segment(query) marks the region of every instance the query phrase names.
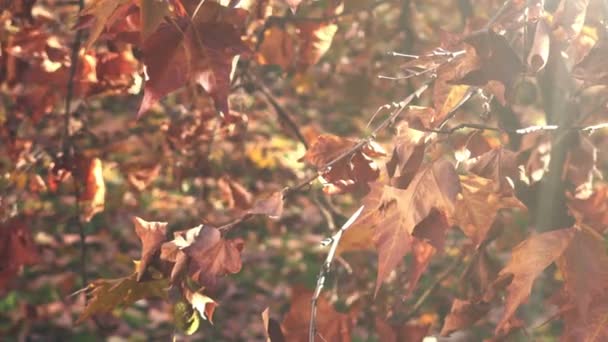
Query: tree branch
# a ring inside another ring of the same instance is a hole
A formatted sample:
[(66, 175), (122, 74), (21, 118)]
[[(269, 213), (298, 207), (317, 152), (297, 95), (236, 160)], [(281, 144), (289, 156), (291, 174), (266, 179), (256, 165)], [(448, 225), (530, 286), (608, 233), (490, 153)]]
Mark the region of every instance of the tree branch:
[[(70, 129), (71, 121), (71, 113), (70, 109), (74, 91), (74, 79), (77, 71), (83, 31), (78, 29), (71, 49), (71, 63), (69, 73), (66, 93), (64, 117), (63, 146), (63, 158), (73, 159), (74, 151), (72, 136)], [(75, 178), (73, 176), (74, 194), (76, 199), (75, 210), (76, 210), (75, 219), (77, 223), (80, 237), (80, 270), (83, 286), (86, 286), (88, 282), (86, 267), (86, 256), (87, 252), (86, 243), (86, 235), (83, 224), (80, 218), (80, 198), (81, 194), (80, 187)], [(84, 9), (84, 0), (78, 0), (79, 13)]]
[(317, 301), (324, 286), (326, 277), (329, 273), (331, 269), (331, 265), (341, 238), (344, 232), (353, 224), (363, 211), (364, 206), (360, 206), (358, 210), (348, 219), (336, 234), (329, 238), (322, 241), (321, 244), (324, 246), (331, 245), (331, 246), (325, 261), (322, 266), (317, 278), (317, 282), (315, 290), (311, 299), (311, 313), (309, 325), (309, 342), (314, 342), (316, 335), (316, 317)]

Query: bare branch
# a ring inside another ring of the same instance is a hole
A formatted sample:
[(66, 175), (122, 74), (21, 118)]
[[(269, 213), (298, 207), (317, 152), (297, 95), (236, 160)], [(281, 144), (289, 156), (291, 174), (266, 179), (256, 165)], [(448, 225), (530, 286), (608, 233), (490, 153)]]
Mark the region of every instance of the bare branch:
[(361, 206), (344, 224), (333, 236), (320, 242), (324, 246), (331, 245), (331, 246), (325, 261), (322, 266), (317, 279), (316, 287), (311, 300), (311, 314), (309, 326), (309, 341), (314, 342), (316, 335), (316, 305), (321, 292), (324, 286), (326, 277), (330, 271), (332, 262), (334, 258), (338, 245), (343, 234), (356, 220), (360, 216), (365, 206)]

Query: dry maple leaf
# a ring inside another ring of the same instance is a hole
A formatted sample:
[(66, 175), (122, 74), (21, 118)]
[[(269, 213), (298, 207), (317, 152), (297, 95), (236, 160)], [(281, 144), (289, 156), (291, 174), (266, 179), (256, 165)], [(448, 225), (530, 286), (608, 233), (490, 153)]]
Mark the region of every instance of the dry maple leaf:
[(135, 231), (142, 243), (142, 254), (139, 266), (136, 272), (137, 274), (136, 280), (140, 281), (145, 272), (147, 267), (150, 263), (155, 255), (160, 249), (162, 244), (166, 239), (166, 232), (167, 222), (148, 222), (138, 217), (134, 217), (133, 222), (135, 226)]
[(141, 299), (155, 297), (166, 298), (168, 284), (167, 279), (159, 279), (141, 282), (136, 281), (136, 273), (134, 273), (127, 277), (116, 279), (100, 279), (92, 282), (87, 288), (90, 292), (91, 298), (76, 323), (81, 323), (95, 314), (110, 312), (118, 307), (123, 307), (132, 304)]
[(283, 212), (284, 200), (282, 191), (277, 191), (268, 197), (256, 200), (251, 209), (248, 210), (248, 213), (254, 215), (265, 215), (272, 219), (277, 220), (281, 218)]
[(0, 293), (4, 290), (8, 284), (20, 270), (22, 266), (37, 263), (39, 260), (39, 254), (36, 248), (30, 232), (23, 218), (16, 217), (0, 225)]
[(592, 228), (599, 233), (602, 234), (608, 229), (608, 186), (604, 184), (597, 186), (591, 196), (585, 199), (580, 199), (567, 193), (567, 205), (571, 214), (579, 225), (586, 225)]
[(415, 130), (409, 128), (407, 122), (398, 126), (398, 133), (394, 141), (394, 146), (391, 158), (386, 164), (387, 173), (390, 178), (389, 183), (393, 186), (402, 189), (406, 188), (416, 174), (424, 158), (424, 154), (426, 146), (424, 140), (426, 134), (422, 132)]
[(559, 258), (564, 252), (577, 232), (575, 228), (566, 228), (533, 235), (515, 247), (513, 250), (511, 259), (507, 265), (500, 271), (499, 276), (504, 276), (512, 274), (513, 278), (507, 289), (507, 295), (505, 301), (505, 310), (502, 318), (495, 330), (497, 334), (505, 332), (508, 330), (509, 321), (512, 319), (519, 305), (526, 301), (530, 294), (534, 280), (541, 274), (544, 269)]
[(403, 190), (387, 186), (383, 187), (378, 207), (368, 208), (378, 212), (373, 216), (374, 242), (378, 251), (378, 275), (376, 285), (376, 293), (384, 280), (395, 267), (399, 264), (409, 249), (412, 234), (416, 226), (430, 214), (433, 208), (445, 214), (452, 215), (457, 195), (460, 191), (460, 187), (458, 177), (451, 163), (445, 160), (440, 160), (421, 170), (414, 178), (407, 189)]
[(514, 152), (501, 147), (495, 148), (471, 160), (467, 161), (467, 167), (469, 171), (479, 176), (493, 180), (494, 191), (502, 193), (506, 195), (513, 194), (514, 182), (518, 176), (518, 171), (517, 154)]
[(240, 271), (242, 265), (241, 260), (241, 252), (244, 243), (241, 239), (233, 240), (226, 240), (222, 238), (219, 230), (215, 228), (205, 226), (199, 229), (197, 233), (192, 235), (192, 239), (187, 246), (183, 248), (184, 253), (190, 258), (188, 270), (190, 276), (200, 284), (206, 287), (214, 287), (219, 277), (229, 273), (236, 273)]
[(98, 0), (89, 3), (89, 4), (80, 14), (80, 18), (79, 22), (76, 26), (76, 29), (89, 28), (89, 37), (85, 44), (85, 49), (89, 49), (107, 27), (111, 27), (116, 21), (120, 19), (128, 7), (133, 6), (133, 0)]
[[(523, 64), (516, 53), (512, 49), (505, 37), (490, 30), (485, 33), (474, 35), (466, 39), (466, 42), (473, 46), (479, 59), (479, 66), (476, 70), (471, 71), (459, 79), (454, 81), (454, 83), (478, 86), (486, 86), (491, 81), (499, 81), (507, 90), (512, 88), (516, 79), (524, 69)], [(498, 90), (497, 92), (495, 87), (489, 87), (502, 103), (505, 104), (504, 95), (504, 90)]]
[(185, 288), (185, 297), (189, 301), (193, 308), (197, 310), (202, 318), (209, 321), (211, 323), (213, 323), (213, 316), (215, 309), (218, 305), (213, 299), (201, 293), (191, 291)]
[(590, 1), (588, 0), (562, 0), (554, 14), (554, 19), (553, 21), (554, 29), (553, 33), (556, 39), (563, 41), (569, 41), (577, 37), (583, 28), (585, 21), (587, 9)]
[(474, 243), (477, 246), (484, 242), (491, 227), (495, 220), (499, 210), (503, 209), (512, 208), (527, 209), (517, 198), (512, 195), (506, 195), (496, 191), (495, 181), (474, 175), (464, 175), (460, 177), (460, 183), (462, 187), (462, 192), (457, 201), (453, 217), (454, 221)]
[(446, 317), (440, 333), (441, 336), (449, 336), (452, 332), (468, 328), (488, 313), (491, 308), (489, 304), (482, 301), (478, 302), (473, 302), (465, 300), (456, 299), (453, 300), (450, 312)]
[[(316, 307), (317, 314), (316, 327), (318, 339), (327, 341), (344, 342), (351, 342), (351, 332), (353, 328), (355, 315), (353, 311), (349, 314), (344, 314), (336, 312), (332, 304), (322, 296), (318, 298)], [(311, 299), (314, 292), (301, 288), (294, 288), (292, 291), (293, 295), (289, 312), (285, 316), (281, 324), (281, 329), (286, 341), (295, 342), (305, 342), (309, 341), (309, 330), (311, 306)]]
[(273, 26), (264, 32), (264, 37), (256, 57), (258, 62), (263, 65), (278, 65), (284, 70), (288, 70), (293, 65), (295, 53), (295, 47), (293, 39), (287, 31), (277, 26)]
[(372, 158), (387, 155), (382, 147), (374, 142), (367, 143), (363, 147), (352, 153), (350, 157), (344, 158), (338, 162), (330, 166), (329, 170), (325, 169), (328, 163), (349, 152), (357, 143), (355, 140), (343, 138), (333, 135), (326, 134), (318, 137), (311, 145), (305, 154), (300, 160), (303, 160), (317, 168), (326, 184), (324, 184), (324, 191), (331, 194), (341, 193), (353, 190), (357, 186), (366, 185), (366, 183), (371, 182), (378, 178), (380, 172), (376, 164)]
[(147, 78), (144, 89), (144, 97), (137, 115), (140, 116), (148, 110), (164, 96), (186, 85), (190, 82), (201, 85), (213, 99), (217, 110), (227, 115), (229, 114), (227, 98), (230, 91), (230, 80), (233, 68), (233, 57), (250, 51), (241, 38), (248, 12), (244, 10), (225, 7), (213, 2), (204, 2), (200, 9), (200, 13), (194, 22), (183, 17), (175, 19), (172, 24), (166, 23), (161, 23), (156, 31), (147, 38), (143, 45), (144, 62)]
[(279, 322), (269, 316), (269, 308), (267, 307), (261, 314), (264, 327), (264, 333), (266, 337), (266, 342), (284, 342), (285, 338), (282, 331)]
[(608, 288), (608, 270), (605, 265), (608, 265), (608, 255), (603, 241), (593, 234), (583, 230), (577, 230), (575, 235), (561, 257), (557, 261), (557, 265), (564, 279), (564, 292), (569, 304), (573, 304), (579, 315), (581, 320), (584, 321), (588, 318), (588, 310), (593, 300), (606, 295)]
[(416, 324), (410, 323), (396, 324), (390, 324), (379, 318), (375, 318), (375, 327), (379, 340), (383, 342), (399, 342), (403, 341), (414, 342), (422, 342), (429, 332), (430, 324)]
[(325, 22), (306, 21), (297, 23), (298, 37), (300, 38), (299, 51), (297, 62), (297, 67), (299, 71), (304, 71), (310, 66), (316, 64), (324, 54), (328, 51), (338, 27), (338, 25)]
[(105, 183), (103, 177), (103, 169), (101, 160), (97, 158), (88, 159), (83, 157), (82, 159), (77, 160), (74, 175), (79, 183), (84, 183), (84, 190), (80, 194), (79, 199), (82, 211), (81, 216), (84, 221), (88, 222), (96, 214), (103, 211), (105, 206)]

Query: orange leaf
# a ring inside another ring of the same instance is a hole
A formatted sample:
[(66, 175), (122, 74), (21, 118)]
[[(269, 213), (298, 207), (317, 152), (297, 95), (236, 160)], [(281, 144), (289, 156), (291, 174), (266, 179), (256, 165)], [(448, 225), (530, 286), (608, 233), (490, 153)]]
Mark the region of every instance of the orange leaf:
[(167, 222), (148, 222), (138, 217), (134, 217), (133, 222), (135, 226), (135, 230), (142, 243), (142, 252), (141, 261), (137, 270), (137, 275), (136, 280), (139, 282), (144, 274), (147, 267), (156, 253), (160, 250), (161, 244), (165, 241)]
[(527, 209), (517, 198), (512, 195), (505, 195), (495, 192), (495, 183), (491, 180), (474, 175), (465, 175), (460, 177), (460, 181), (462, 188), (462, 193), (459, 197), (456, 206), (453, 217), (455, 222), (474, 243), (478, 247), (486, 238), (486, 236), (495, 220), (499, 210), (509, 208)]
[[(295, 288), (292, 291), (293, 295), (289, 312), (285, 316), (281, 324), (281, 328), (287, 342), (305, 342), (309, 341), (309, 328), (311, 312), (311, 300), (313, 293), (307, 289)], [(353, 328), (353, 317), (348, 314), (343, 314), (336, 312), (331, 303), (321, 296), (317, 302), (317, 311), (316, 318), (317, 336), (319, 340), (342, 342), (351, 342), (351, 331)]]
[(509, 322), (515, 313), (520, 304), (526, 301), (530, 295), (533, 283), (536, 277), (548, 266), (560, 257), (564, 252), (577, 232), (575, 228), (565, 228), (534, 235), (521, 243), (513, 249), (511, 260), (500, 272), (498, 276), (504, 276), (512, 273), (513, 278), (507, 289), (507, 294), (505, 302), (505, 311), (501, 320), (496, 328), (496, 333), (503, 332), (507, 330)]
[[(412, 234), (416, 226), (430, 214), (432, 209), (436, 209), (445, 214), (452, 215), (457, 194), (460, 190), (459, 180), (453, 166), (448, 161), (440, 160), (420, 171), (414, 178), (407, 189), (403, 190), (387, 186), (383, 187), (378, 206), (365, 208), (376, 212), (371, 216), (374, 235), (374, 242), (378, 251), (378, 274), (376, 284), (376, 294), (382, 282), (401, 261), (410, 248)], [(361, 216), (366, 217), (364, 212)]]

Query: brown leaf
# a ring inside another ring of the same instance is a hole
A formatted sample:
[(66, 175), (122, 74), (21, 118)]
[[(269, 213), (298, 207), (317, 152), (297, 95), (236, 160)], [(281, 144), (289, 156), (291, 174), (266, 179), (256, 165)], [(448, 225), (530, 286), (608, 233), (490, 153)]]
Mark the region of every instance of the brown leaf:
[(597, 186), (591, 197), (584, 199), (579, 199), (567, 193), (567, 205), (572, 215), (580, 226), (587, 225), (602, 235), (608, 228), (608, 186), (604, 184)]
[(413, 238), (412, 251), (413, 259), (408, 275), (408, 282), (405, 294), (402, 298), (409, 298), (414, 291), (422, 275), (427, 268), (431, 258), (436, 254), (436, 249), (428, 242)]
[(282, 191), (276, 191), (269, 197), (256, 200), (252, 207), (248, 212), (249, 214), (258, 215), (265, 215), (272, 219), (277, 220), (281, 218), (283, 212), (284, 200)]
[(369, 142), (353, 153), (350, 157), (344, 158), (331, 166), (329, 170), (325, 170), (328, 163), (350, 151), (358, 142), (332, 135), (320, 135), (313, 143), (301, 159), (316, 167), (327, 184), (324, 184), (324, 191), (333, 194), (345, 192), (353, 190), (356, 186), (364, 186), (378, 178), (380, 173), (378, 168), (372, 158), (387, 155), (381, 146), (373, 142)]
[(507, 330), (509, 322), (515, 313), (520, 304), (526, 301), (530, 294), (534, 280), (548, 266), (559, 258), (564, 252), (577, 232), (574, 228), (566, 228), (533, 235), (529, 238), (521, 243), (513, 249), (511, 260), (500, 272), (498, 276), (504, 276), (512, 274), (513, 278), (507, 289), (507, 295), (505, 301), (505, 311), (501, 320), (496, 328), (496, 333), (498, 334)]
[(583, 341), (588, 342), (598, 342), (608, 340), (608, 308), (608, 299), (605, 295), (599, 298), (594, 298), (589, 307), (586, 313), (586, 317), (583, 319), (578, 310), (568, 310), (562, 315), (564, 323), (564, 327), (561, 340), (571, 342)]
[(486, 86), (491, 80), (498, 81), (508, 89), (512, 87), (516, 79), (524, 69), (522, 63), (517, 55), (513, 50), (504, 36), (498, 34), (491, 30), (486, 33), (474, 35), (466, 40), (466, 42), (473, 45), (480, 60), (479, 67), (468, 73), (460, 79), (453, 82), (455, 83), (479, 86)]
[(218, 180), (218, 186), (221, 192), (224, 199), (228, 204), (228, 208), (236, 208), (244, 210), (251, 207), (252, 201), (252, 194), (244, 187), (240, 184), (234, 180), (226, 176), (224, 176)]
[(586, 16), (587, 8), (589, 4), (589, 0), (562, 0), (554, 14), (554, 36), (559, 40), (568, 41), (577, 37), (581, 31), (584, 25)]
[(288, 5), (294, 15), (299, 5), (302, 1), (303, 0), (285, 0), (285, 1)]
[(457, 201), (453, 217), (454, 221), (473, 242), (477, 246), (484, 242), (489, 231), (500, 209), (512, 208), (527, 209), (517, 198), (512, 195), (505, 195), (495, 191), (495, 183), (491, 180), (474, 175), (464, 175), (459, 177), (462, 188), (462, 192)]
[(213, 316), (215, 309), (218, 305), (213, 299), (201, 293), (197, 292), (193, 292), (186, 289), (185, 292), (185, 298), (189, 301), (193, 308), (197, 310), (202, 318), (209, 321), (211, 323), (213, 323)]
[(75, 175), (74, 175), (79, 183), (84, 183), (84, 190), (80, 195), (79, 199), (82, 211), (81, 216), (83, 220), (88, 222), (96, 214), (103, 211), (105, 206), (105, 183), (103, 177), (103, 171), (101, 159), (95, 158), (92, 159), (84, 158), (78, 160), (76, 166)]
[(95, 314), (110, 312), (118, 307), (127, 306), (141, 299), (154, 297), (167, 298), (167, 290), (168, 283), (166, 279), (162, 279), (140, 282), (136, 281), (136, 274), (134, 273), (127, 277), (116, 279), (99, 279), (92, 282), (87, 289), (90, 291), (91, 297), (76, 324), (81, 323)]
[(81, 28), (90, 27), (89, 37), (84, 48), (89, 49), (107, 27), (111, 27), (121, 16), (120, 16), (127, 7), (131, 6), (133, 0), (100, 0), (98, 1), (90, 2), (88, 6), (80, 13), (80, 20), (76, 28)]
[(274, 319), (270, 318), (268, 306), (261, 314), (264, 327), (264, 331), (266, 338), (266, 342), (284, 342), (285, 339), (281, 330), (280, 324)]
[(240, 271), (242, 265), (241, 260), (241, 253), (244, 243), (241, 239), (233, 240), (226, 240), (222, 238), (219, 230), (215, 228), (205, 226), (200, 228), (192, 228), (198, 230), (191, 235), (192, 239), (186, 247), (182, 248), (184, 252), (190, 259), (188, 271), (190, 276), (200, 284), (206, 287), (214, 287), (219, 277), (229, 273), (236, 273)]
[(579, 134), (577, 141), (569, 148), (566, 161), (565, 162), (565, 171), (567, 180), (571, 182), (576, 188), (576, 197), (582, 198), (590, 196), (592, 192), (593, 182), (596, 176), (601, 177), (601, 173), (597, 168), (597, 158), (598, 150), (589, 138)]
[(608, 265), (608, 255), (605, 248), (604, 241), (588, 232), (577, 230), (569, 245), (563, 254), (557, 261), (557, 265), (564, 279), (564, 284), (565, 294), (569, 303), (574, 305), (582, 321), (586, 320), (591, 303), (596, 299), (605, 296), (608, 285), (608, 270), (605, 265)]
[(422, 132), (411, 129), (405, 125), (399, 125), (399, 133), (394, 140), (394, 147), (391, 159), (385, 164), (390, 178), (389, 184), (400, 189), (405, 189), (409, 184), (417, 172), (424, 158), (425, 147), (424, 138), (426, 135)]
[(135, 226), (135, 230), (142, 243), (142, 252), (141, 261), (136, 272), (137, 274), (136, 280), (140, 281), (145, 272), (147, 267), (150, 263), (155, 255), (160, 249), (162, 244), (166, 239), (166, 232), (167, 222), (148, 222), (138, 217), (134, 217), (133, 222)]
[(169, 14), (170, 10), (170, 5), (168, 1), (148, 0), (140, 0), (140, 12), (141, 30), (142, 40), (146, 41), (145, 40), (154, 32), (164, 19), (165, 16)]
[(293, 64), (295, 56), (295, 47), (292, 36), (285, 30), (277, 26), (273, 26), (264, 32), (264, 39), (261, 44), (257, 56), (257, 62), (263, 65), (278, 65), (284, 70), (288, 70)]
[(533, 72), (538, 72), (542, 70), (546, 64), (549, 56), (550, 46), (550, 33), (548, 25), (544, 19), (540, 19), (537, 23), (534, 39), (532, 46), (528, 55), (527, 62)]
[(328, 51), (338, 27), (336, 24), (327, 23), (325, 22), (305, 21), (297, 23), (298, 36), (300, 40), (299, 45), (299, 55), (297, 61), (298, 70), (302, 71), (306, 70), (309, 66), (316, 64), (324, 54)]
[(469, 171), (479, 176), (493, 180), (494, 188), (494, 192), (500, 192), (506, 195), (513, 194), (514, 182), (518, 176), (517, 153), (503, 148), (495, 148), (478, 157), (467, 162)]
[(25, 221), (23, 218), (18, 217), (10, 220), (0, 225), (0, 293), (6, 288), (10, 281), (12, 281), (17, 274), (24, 265), (31, 265), (39, 262), (39, 254), (30, 233)]
[[(285, 341), (296, 342), (305, 342), (309, 341), (309, 329), (311, 306), (312, 291), (300, 288), (294, 288), (292, 291), (293, 294), (289, 311), (284, 318), (281, 324), (281, 329), (285, 337)], [(320, 340), (342, 342), (351, 342), (351, 332), (353, 328), (353, 318), (348, 314), (344, 314), (336, 312), (332, 304), (322, 296), (317, 300), (317, 313), (316, 318), (317, 338)]]
[(377, 292), (381, 284), (395, 267), (400, 264), (404, 256), (409, 250), (411, 242), (411, 236), (416, 226), (430, 214), (432, 209), (436, 209), (447, 215), (451, 215), (454, 209), (457, 194), (461, 190), (457, 175), (453, 167), (448, 161), (440, 160), (421, 170), (414, 178), (407, 189), (403, 190), (387, 186), (383, 188), (378, 206), (365, 208), (376, 212), (372, 217), (372, 225), (374, 242), (378, 251), (378, 273), (375, 292)]
[(398, 342), (402, 341), (415, 342), (422, 342), (429, 332), (430, 324), (421, 324), (405, 323), (397, 325), (390, 324), (376, 316), (375, 322), (376, 332), (380, 341), (385, 342)]
[(468, 328), (470, 327), (487, 314), (491, 307), (488, 303), (482, 302), (473, 302), (465, 300), (455, 299), (454, 298), (450, 312), (446, 317), (441, 332), (441, 336), (449, 336), (452, 332)]
[(250, 51), (241, 38), (247, 15), (247, 11), (225, 7), (213, 2), (204, 2), (200, 9), (200, 13), (194, 22), (185, 18), (179, 18), (172, 23), (161, 23), (158, 28), (143, 44), (144, 62), (146, 69), (147, 79), (145, 85), (144, 96), (137, 116), (142, 115), (164, 96), (184, 86), (190, 82), (200, 84), (213, 99), (217, 110), (227, 115), (229, 114), (227, 98), (230, 91), (230, 82), (233, 66), (233, 57)]

